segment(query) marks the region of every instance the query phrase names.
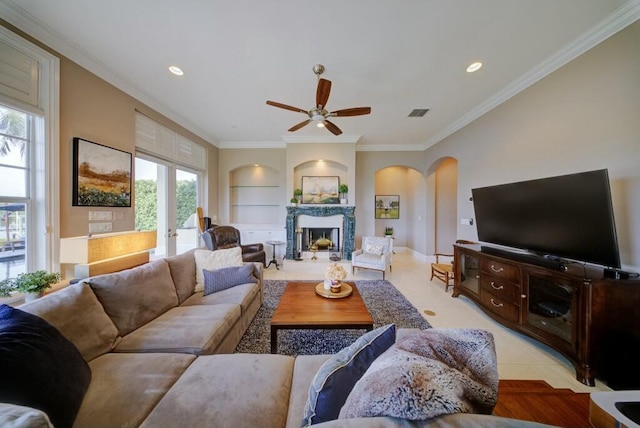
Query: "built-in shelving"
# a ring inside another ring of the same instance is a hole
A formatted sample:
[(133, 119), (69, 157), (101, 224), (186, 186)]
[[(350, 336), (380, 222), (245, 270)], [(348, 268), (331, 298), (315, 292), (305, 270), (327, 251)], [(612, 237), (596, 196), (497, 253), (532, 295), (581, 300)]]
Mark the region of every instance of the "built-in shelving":
[(277, 224), (283, 220), (278, 217), (282, 215), (280, 202), (281, 196), (278, 171), (267, 167), (259, 166), (246, 166), (230, 171), (229, 194), (229, 203), (230, 211), (229, 215), (230, 223), (239, 224)]

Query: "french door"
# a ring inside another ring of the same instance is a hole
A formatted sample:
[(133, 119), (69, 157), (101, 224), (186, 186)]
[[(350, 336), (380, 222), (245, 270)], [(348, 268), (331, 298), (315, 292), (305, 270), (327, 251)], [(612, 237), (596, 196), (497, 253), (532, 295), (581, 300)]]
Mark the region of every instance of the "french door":
[(157, 247), (149, 253), (152, 260), (183, 253), (199, 245), (199, 231), (196, 207), (200, 205), (201, 173), (178, 165), (143, 154), (137, 154), (135, 162), (135, 226), (137, 230), (157, 230)]

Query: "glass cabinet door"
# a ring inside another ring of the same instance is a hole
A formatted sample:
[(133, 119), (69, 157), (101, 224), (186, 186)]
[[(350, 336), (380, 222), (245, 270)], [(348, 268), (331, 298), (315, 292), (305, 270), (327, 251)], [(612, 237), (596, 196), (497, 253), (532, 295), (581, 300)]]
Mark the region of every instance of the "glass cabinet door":
[(465, 251), (457, 250), (458, 257), (456, 257), (455, 263), (460, 265), (456, 267), (456, 275), (459, 275), (457, 283), (458, 286), (463, 289), (462, 292), (470, 292), (477, 298), (479, 294), (479, 277), (480, 273), (479, 268), (479, 260), (476, 256), (466, 253)]

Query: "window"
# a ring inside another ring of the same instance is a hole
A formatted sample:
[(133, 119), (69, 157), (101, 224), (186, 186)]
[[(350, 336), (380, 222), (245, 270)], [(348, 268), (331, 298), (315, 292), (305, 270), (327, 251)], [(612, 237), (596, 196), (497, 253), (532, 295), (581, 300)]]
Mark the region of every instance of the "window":
[(21, 273), (42, 269), (55, 272), (59, 266), (56, 246), (58, 231), (58, 189), (59, 177), (57, 171), (59, 164), (58, 141), (59, 59), (4, 28), (0, 26), (0, 81), (4, 83), (0, 87), (0, 280), (14, 277)]

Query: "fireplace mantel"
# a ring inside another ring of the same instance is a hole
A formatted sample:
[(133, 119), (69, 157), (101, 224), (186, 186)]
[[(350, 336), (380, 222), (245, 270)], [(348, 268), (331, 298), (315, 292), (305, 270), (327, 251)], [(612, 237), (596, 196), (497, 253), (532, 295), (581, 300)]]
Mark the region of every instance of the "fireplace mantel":
[(344, 238), (343, 249), (343, 258), (347, 260), (351, 260), (351, 254), (355, 249), (355, 206), (339, 205), (301, 205), (297, 206), (287, 206), (286, 230), (287, 236), (286, 259), (292, 260), (295, 259), (296, 247), (296, 231), (297, 217), (300, 215), (306, 215), (314, 217), (323, 217), (339, 215), (343, 215), (343, 234)]

